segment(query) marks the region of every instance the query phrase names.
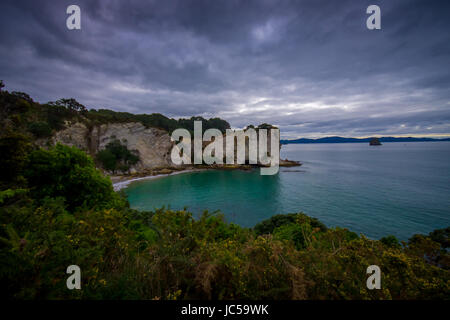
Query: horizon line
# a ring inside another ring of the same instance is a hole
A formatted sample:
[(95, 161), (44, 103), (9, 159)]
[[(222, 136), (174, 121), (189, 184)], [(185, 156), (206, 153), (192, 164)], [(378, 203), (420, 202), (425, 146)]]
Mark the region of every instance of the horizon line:
[(286, 138), (281, 138), (281, 140), (287, 140), (308, 139), (315, 140), (319, 139), (332, 137), (349, 138), (357, 139), (376, 138), (384, 138), (388, 137), (399, 138), (432, 138), (436, 139), (443, 138), (450, 138), (450, 133), (444, 133), (440, 134), (406, 134), (382, 135), (376, 134), (378, 135), (356, 136), (350, 136), (330, 135), (326, 135), (318, 137), (308, 137)]

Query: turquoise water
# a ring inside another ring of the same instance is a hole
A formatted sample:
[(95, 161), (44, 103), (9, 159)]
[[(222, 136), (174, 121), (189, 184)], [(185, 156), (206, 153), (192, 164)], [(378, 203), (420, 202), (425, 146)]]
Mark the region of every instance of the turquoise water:
[(148, 210), (164, 206), (179, 209), (186, 207), (196, 214), (206, 209), (212, 211), (220, 209), (229, 220), (248, 228), (277, 213), (302, 212), (319, 219), (329, 226), (344, 227), (372, 238), (378, 238), (390, 234), (404, 240), (416, 233), (427, 233), (435, 229), (450, 226), (450, 142), (413, 142), (409, 143), (385, 143), (377, 148), (364, 143), (344, 144), (315, 144), (283, 145), (281, 152), (282, 157), (302, 161), (303, 167), (280, 168), (280, 174), (273, 176), (261, 176), (258, 171), (211, 171), (180, 174), (159, 179), (134, 182), (125, 190), (132, 208)]

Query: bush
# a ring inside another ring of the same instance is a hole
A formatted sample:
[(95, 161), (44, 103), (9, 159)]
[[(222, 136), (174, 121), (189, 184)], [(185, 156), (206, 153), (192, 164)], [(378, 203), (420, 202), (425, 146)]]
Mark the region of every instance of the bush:
[[(449, 228), (434, 231), (428, 235), (415, 235), (401, 247), (393, 236), (373, 241), (342, 228), (328, 228), (318, 220), (301, 213), (274, 216), (248, 229), (226, 222), (222, 214), (205, 212), (196, 220), (189, 211), (159, 209), (152, 212), (132, 210), (118, 192), (114, 192), (111, 182), (96, 169), (92, 159), (77, 148), (58, 145), (47, 150), (33, 149), (25, 125), (28, 121), (48, 123), (51, 128), (64, 127), (64, 121), (85, 112), (74, 100), (60, 101), (63, 105), (39, 105), (23, 94), (0, 93), (0, 112), (5, 128), (0, 138), (0, 262), (1, 296), (10, 299), (248, 299), (447, 299), (450, 288)], [(159, 115), (134, 115), (107, 111), (88, 113), (89, 121), (128, 121), (132, 118), (148, 125), (157, 124), (171, 129), (181, 124), (191, 129), (194, 120), (201, 120), (205, 127), (217, 120), (197, 118), (175, 120)], [(103, 153), (104, 165), (117, 170), (124, 169), (136, 160), (130, 151), (118, 141), (113, 141)], [(82, 268), (82, 290), (66, 290), (66, 267), (74, 263)], [(382, 273), (382, 290), (366, 290), (366, 267), (373, 264), (380, 266)]]
[[(3, 206), (0, 210), (4, 228), (0, 228), (0, 256), (3, 262), (0, 272), (3, 294), (10, 298), (59, 299), (67, 298), (102, 299), (396, 299), (446, 299), (450, 281), (449, 272), (429, 264), (414, 251), (388, 247), (379, 241), (355, 237), (354, 233), (339, 228), (320, 231), (306, 222), (300, 224), (286, 224), (276, 228), (273, 235), (256, 236), (252, 231), (224, 221), (222, 215), (205, 213), (195, 220), (190, 212), (160, 209), (153, 212), (141, 212), (125, 208), (117, 209), (79, 210), (73, 214), (65, 209), (64, 198), (46, 199), (37, 208), (23, 207), (18, 210)], [(82, 267), (82, 290), (67, 290), (65, 268), (73, 263)], [(367, 265), (379, 265), (382, 272), (382, 290), (368, 290), (365, 285)], [(306, 245), (297, 250), (294, 244), (299, 228), (307, 231), (302, 238)]]
[(52, 135), (52, 129), (48, 123), (46, 122), (33, 122), (29, 124), (28, 129), (36, 138), (41, 138), (48, 137)]
[(311, 226), (308, 224), (304, 224), (300, 225), (298, 224), (293, 223), (289, 224), (285, 224), (278, 227), (273, 231), (273, 234), (275, 239), (292, 241), (297, 249), (302, 249), (306, 248), (309, 243), (308, 237), (312, 232)]
[(293, 223), (297, 223), (301, 224), (305, 222), (309, 224), (314, 228), (318, 228), (321, 231), (326, 231), (327, 227), (321, 222), (318, 219), (307, 216), (302, 213), (295, 213), (293, 214), (281, 214), (275, 215), (270, 218), (259, 223), (254, 228), (257, 235), (268, 234), (273, 233), (274, 229), (285, 225)]
[(384, 237), (380, 239), (380, 242), (387, 246), (387, 247), (396, 248), (400, 248), (401, 246), (398, 240), (395, 236), (391, 235)]
[(58, 100), (54, 102), (50, 102), (48, 103), (49, 105), (60, 106), (64, 107), (73, 112), (75, 112), (86, 113), (87, 111), (86, 107), (73, 98), (66, 99), (64, 98)]
[(100, 171), (96, 169), (92, 160), (87, 154), (76, 148), (57, 144), (56, 146), (47, 150), (41, 148), (32, 152), (29, 157), (29, 165), (25, 172), (25, 176), (28, 181), (34, 199), (39, 199), (63, 197), (65, 200), (69, 210), (74, 210), (75, 208), (83, 206), (88, 208), (99, 207), (113, 207), (124, 201), (114, 192), (109, 178), (103, 176)]
[(51, 128), (57, 131), (61, 130), (65, 128), (65, 121), (73, 118), (73, 117), (77, 114), (65, 107), (60, 105), (54, 105), (48, 104), (43, 106), (46, 111), (46, 118), (47, 122)]
[(6, 132), (3, 136), (0, 137), (0, 186), (9, 186), (16, 183), (22, 183), (21, 178), (23, 171), (27, 164), (27, 156), (32, 147), (29, 138), (23, 134), (10, 132)]
[(114, 173), (118, 170), (123, 172), (129, 170), (130, 166), (135, 164), (139, 161), (139, 157), (135, 154), (130, 151), (126, 146), (121, 144), (119, 140), (116, 139), (106, 145), (105, 149), (98, 152), (97, 155), (97, 159), (101, 164), (104, 169), (110, 171)]
[[(112, 277), (116, 276), (113, 268), (118, 268), (122, 271), (121, 260), (129, 256), (133, 249), (132, 231), (127, 228), (128, 220), (124, 215), (125, 211), (110, 209), (91, 211), (80, 211), (73, 214), (66, 211), (63, 198), (43, 201), (42, 205), (33, 210), (20, 210), (18, 214), (13, 217), (6, 228), (7, 232), (0, 237), (0, 256), (3, 262), (8, 261), (0, 268), (0, 281), (4, 286), (2, 292), (11, 298), (28, 299), (95, 298), (108, 298), (104, 290)], [(65, 272), (67, 267), (73, 264), (79, 265), (82, 270), (82, 278), (83, 284), (82, 291), (76, 290), (67, 290), (66, 283), (67, 276)], [(25, 224), (19, 222), (25, 220)]]
[(430, 238), (434, 241), (440, 243), (443, 249), (447, 249), (450, 248), (450, 227), (446, 227), (448, 228), (435, 230), (429, 234)]

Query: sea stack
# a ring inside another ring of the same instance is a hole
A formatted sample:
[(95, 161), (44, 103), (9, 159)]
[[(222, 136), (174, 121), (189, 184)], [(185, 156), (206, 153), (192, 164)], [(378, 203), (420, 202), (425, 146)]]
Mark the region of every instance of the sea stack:
[(369, 143), (370, 146), (378, 146), (382, 145), (378, 138), (372, 138)]

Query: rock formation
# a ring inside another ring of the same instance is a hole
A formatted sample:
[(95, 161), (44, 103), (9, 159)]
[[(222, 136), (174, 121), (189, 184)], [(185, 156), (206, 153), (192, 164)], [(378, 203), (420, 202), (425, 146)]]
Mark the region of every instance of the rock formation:
[(92, 155), (105, 148), (108, 143), (115, 139), (119, 140), (126, 145), (129, 150), (137, 150), (140, 160), (133, 169), (132, 171), (173, 166), (170, 155), (173, 144), (168, 133), (164, 130), (153, 128), (147, 128), (140, 123), (135, 122), (129, 123), (113, 123), (96, 126), (89, 128), (83, 123), (79, 122), (75, 122), (63, 130), (57, 132), (51, 139), (52, 144), (59, 142), (66, 145), (75, 146), (87, 152)]
[(378, 138), (372, 138), (369, 143), (370, 146), (377, 146), (382, 145)]
[[(140, 160), (138, 163), (130, 168), (130, 173), (147, 172), (150, 170), (167, 168), (174, 169), (180, 169), (187, 166), (176, 166), (171, 160), (171, 151), (174, 144), (171, 139), (167, 131), (153, 127), (147, 128), (142, 124), (137, 122), (119, 123), (113, 123), (97, 125), (87, 125), (83, 122), (67, 122), (65, 129), (57, 132), (48, 140), (42, 140), (38, 143), (42, 146), (49, 144), (53, 144), (60, 143), (71, 146), (75, 146), (87, 152), (93, 157), (110, 142), (116, 139), (120, 140), (130, 150), (135, 150), (139, 156)], [(301, 163), (287, 160), (280, 160), (280, 166), (297, 166)], [(271, 146), (269, 134), (268, 141), (268, 152), (270, 152)], [(246, 159), (248, 162), (248, 143), (246, 143)], [(211, 167), (227, 167), (227, 165), (215, 165)], [(208, 142), (203, 142), (203, 148), (210, 143)], [(235, 165), (236, 168), (241, 167), (245, 167), (245, 165)], [(226, 143), (226, 137), (224, 134), (224, 147)], [(235, 163), (237, 149), (235, 144)]]

